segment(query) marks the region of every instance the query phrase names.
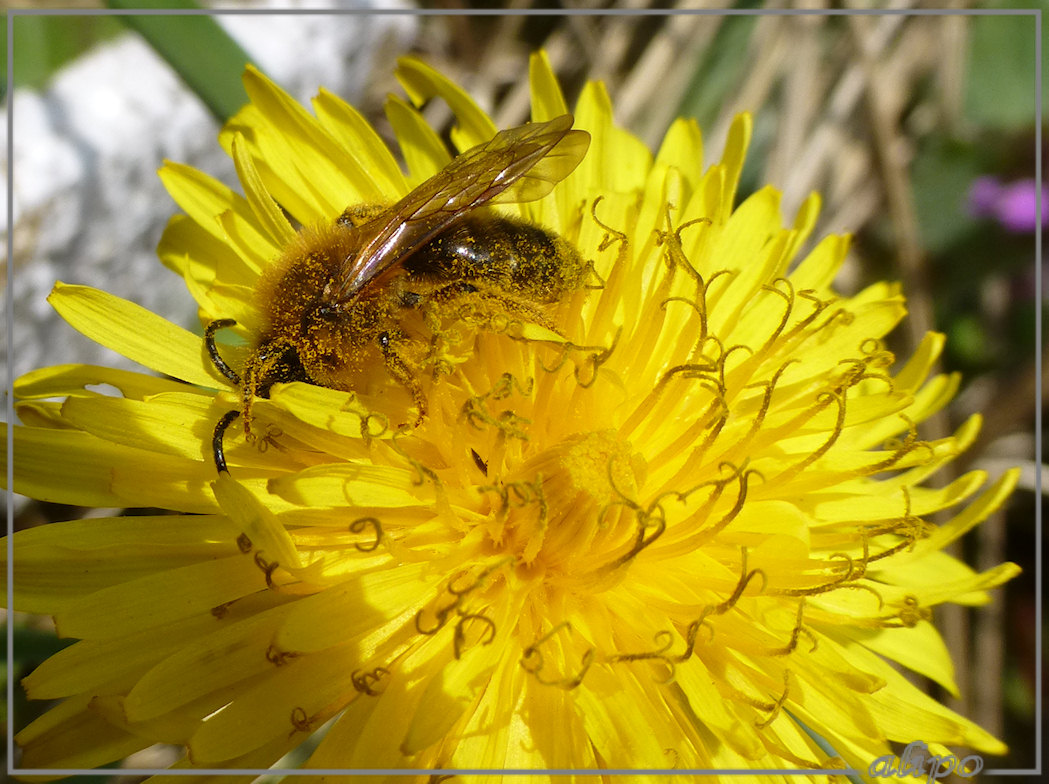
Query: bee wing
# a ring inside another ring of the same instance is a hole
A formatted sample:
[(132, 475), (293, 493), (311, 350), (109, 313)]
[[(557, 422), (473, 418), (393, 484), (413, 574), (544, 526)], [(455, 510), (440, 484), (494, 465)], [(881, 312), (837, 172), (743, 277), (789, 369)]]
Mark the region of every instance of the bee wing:
[[(590, 143), (590, 135), (584, 130), (569, 130), (572, 120), (571, 115), (564, 115), (549, 122), (565, 120), (567, 124), (565, 134), (537, 160), (534, 155), (531, 159), (530, 168), (515, 172), (507, 187), (489, 199), (489, 203), (524, 203), (539, 199), (551, 192), (555, 185), (567, 177), (584, 158)], [(533, 126), (524, 126), (525, 130)]]
[(545, 195), (576, 167), (586, 153), (590, 137), (585, 131), (571, 130), (573, 116), (566, 114), (546, 122), (530, 124), (501, 131), (490, 141), (466, 151), (387, 210), (358, 228), (365, 240), (357, 254), (346, 259), (343, 267), (326, 288), (325, 300), (334, 304), (349, 301), (459, 218), (484, 204), (533, 201)]

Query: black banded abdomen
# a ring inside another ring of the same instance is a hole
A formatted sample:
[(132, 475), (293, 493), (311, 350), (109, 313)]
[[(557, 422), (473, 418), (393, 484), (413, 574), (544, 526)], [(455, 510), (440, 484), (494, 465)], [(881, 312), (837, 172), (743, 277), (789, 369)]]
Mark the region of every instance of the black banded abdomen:
[(577, 251), (560, 237), (540, 227), (524, 222), (501, 217), (470, 215), (444, 231), (402, 263), (410, 277), (430, 282), (445, 281), (469, 281), (490, 284), (516, 293), (533, 302), (544, 303), (556, 301), (564, 294), (579, 287), (584, 275), (584, 266)]

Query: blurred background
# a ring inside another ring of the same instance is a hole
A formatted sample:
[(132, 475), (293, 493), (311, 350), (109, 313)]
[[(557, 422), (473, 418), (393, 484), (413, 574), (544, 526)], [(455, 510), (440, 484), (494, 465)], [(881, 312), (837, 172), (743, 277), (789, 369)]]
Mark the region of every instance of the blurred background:
[[(3, 160), (13, 182), (13, 246), (4, 279), (15, 307), (9, 364), (15, 375), (42, 365), (74, 361), (116, 364), (118, 358), (74, 334), (47, 306), (45, 298), (55, 279), (99, 286), (198, 330), (195, 307), (179, 281), (156, 262), (155, 246), (174, 207), (154, 174), (164, 157), (189, 163), (235, 185), (232, 167), (214, 142), (221, 120), (246, 100), (238, 78), (246, 59), (256, 63), (303, 101), (323, 85), (357, 105), (383, 133), (389, 129), (380, 109), (388, 92), (402, 93), (391, 76), (396, 57), (414, 52), (459, 81), (504, 128), (524, 121), (528, 115), (527, 58), (536, 48), (545, 47), (571, 105), (586, 79), (602, 79), (613, 99), (617, 121), (655, 148), (673, 117), (695, 116), (703, 127), (707, 165), (717, 160), (732, 116), (743, 110), (753, 112), (755, 133), (744, 171), (740, 198), (768, 183), (782, 190), (785, 222), (812, 190), (822, 193), (825, 208), (815, 235), (846, 231), (856, 239), (837, 286), (846, 294), (883, 278), (902, 281), (910, 315), (894, 336), (892, 348), (905, 358), (928, 329), (949, 336), (941, 368), (964, 374), (963, 388), (951, 408), (925, 426), (923, 437), (941, 437), (977, 411), (986, 419), (980, 440), (951, 470), (1023, 468), (1023, 479), (1008, 508), (968, 536), (958, 553), (978, 570), (1011, 559), (1025, 571), (974, 613), (954, 607), (937, 620), (955, 660), (961, 700), (931, 692), (1009, 743), (1010, 756), (986, 760), (985, 770), (1031, 770), (1036, 764), (1036, 592), (1036, 513), (1044, 503), (1036, 491), (1035, 427), (1042, 362), (1036, 342), (1036, 315), (1041, 308), (1035, 231), (1047, 221), (1047, 204), (1038, 205), (1036, 10), (1047, 3), (721, 3), (575, 0), (543, 14), (528, 0), (505, 3), (386, 4), (382, 15), (368, 2), (206, 4), (207, 9), (268, 12), (206, 16), (102, 16), (95, 11), (122, 7), (122, 2), (54, 3), (72, 12), (12, 16), (14, 93), (4, 95), (5, 113), (14, 105), (13, 161)], [(16, 661), (7, 662), (7, 676), (18, 679), (60, 646), (43, 620), (16, 617)], [(15, 528), (113, 510), (86, 510), (16, 499)], [(21, 704), (15, 689), (19, 727), (46, 706)], [(138, 3), (134, 6), (198, 8), (185, 2)], [(48, 3), (4, 3), (4, 8), (47, 9)], [(811, 14), (764, 13), (803, 8)], [(434, 106), (435, 123), (448, 119)], [(876, 8), (875, 14), (840, 13)]]

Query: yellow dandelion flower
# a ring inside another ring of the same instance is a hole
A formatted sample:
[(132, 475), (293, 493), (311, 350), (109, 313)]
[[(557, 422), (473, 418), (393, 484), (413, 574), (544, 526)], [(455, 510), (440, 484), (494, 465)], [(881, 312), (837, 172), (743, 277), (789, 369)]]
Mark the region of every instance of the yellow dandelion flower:
[[(507, 137), (451, 82), (416, 60), (402, 60), (397, 73), (411, 100), (386, 104), (408, 173), (356, 111), (322, 90), (309, 113), (253, 69), (245, 77), (251, 101), (221, 135), (240, 173), (243, 196), (185, 166), (166, 164), (160, 175), (185, 214), (172, 218), (159, 252), (196, 298), (213, 344), (99, 290), (58, 284), (50, 300), (70, 325), (164, 377), (78, 365), (42, 369), (16, 382), (15, 489), (41, 499), (104, 507), (160, 507), (181, 514), (68, 521), (15, 536), (15, 608), (52, 615), (61, 636), (78, 639), (24, 679), (29, 697), (61, 701), (18, 734), (24, 768), (93, 768), (159, 742), (184, 748), (184, 768), (266, 768), (308, 740), (317, 745), (295, 764), (314, 769), (866, 770), (896, 742), (1003, 753), (1002, 743), (910, 685), (894, 663), (955, 691), (949, 656), (929, 617), (945, 601), (975, 606), (1018, 571), (1011, 563), (978, 574), (943, 550), (1001, 505), (1017, 478), (1010, 472), (986, 489), (980, 471), (935, 488), (924, 481), (974, 440), (977, 417), (943, 440), (921, 440), (915, 426), (948, 403), (959, 379), (930, 374), (944, 340), (932, 334), (900, 365), (882, 340), (906, 314), (898, 287), (882, 282), (846, 298), (830, 287), (849, 239), (827, 236), (803, 256), (820, 204), (810, 197), (791, 226), (781, 225), (777, 192), (768, 187), (733, 206), (751, 119), (737, 118), (720, 162), (703, 171), (701, 133), (692, 121), (675, 122), (655, 155), (613, 122), (611, 102), (599, 83), (584, 88), (567, 131), (568, 108), (544, 56), (531, 60), (532, 120), (569, 138), (571, 165), (526, 164), (515, 185), (549, 176), (548, 185), (483, 210), (545, 228), (577, 249), (583, 271), (545, 297), (521, 291), (521, 275), (380, 262), (381, 285), (367, 284), (375, 323), (352, 356), (310, 329), (276, 331), (273, 303), (291, 284), (286, 272), (318, 248), (299, 236), (340, 220), (351, 235), (378, 212), (346, 206), (395, 204), (443, 170), (453, 158), (415, 106), (440, 96), (456, 114), (451, 140), (460, 152)], [(360, 285), (328, 269), (304, 283), (299, 293)], [(949, 521), (933, 526), (929, 515), (958, 507)], [(565, 152), (555, 139), (539, 157)]]

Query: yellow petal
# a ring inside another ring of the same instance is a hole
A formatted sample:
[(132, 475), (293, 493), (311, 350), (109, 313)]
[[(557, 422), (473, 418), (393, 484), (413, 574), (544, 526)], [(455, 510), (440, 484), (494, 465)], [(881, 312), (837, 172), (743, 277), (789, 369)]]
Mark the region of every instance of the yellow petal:
[(333, 651), (292, 658), (279, 666), (271, 664), (269, 672), (245, 689), (241, 690), (232, 701), (204, 721), (188, 742), (189, 753), (196, 764), (207, 765), (243, 755), (276, 738), (296, 737), (301, 742), (332, 717), (331, 704), (344, 704), (356, 696), (352, 683), (352, 675), (357, 663)]
[(27, 769), (52, 767), (84, 770), (113, 764), (133, 753), (149, 745), (150, 741), (129, 734), (94, 714), (88, 706), (90, 695), (64, 701), (33, 722), (14, 737), (22, 750), (20, 768)]
[(421, 709), (416, 711), (400, 746), (402, 753), (411, 756), (439, 741), (462, 717), (488, 679), (495, 663), (492, 657), (481, 647), (474, 647), (467, 651), (462, 657), (449, 662), (436, 674), (431, 677), (420, 697)]
[[(260, 230), (248, 201), (220, 182), (189, 166), (167, 161), (158, 174), (171, 195), (193, 221), (194, 228), (190, 229), (174, 217), (168, 231), (200, 233), (205, 236), (196, 240), (196, 244), (204, 244), (208, 236), (213, 241), (207, 247), (223, 249), (220, 255), (193, 255), (192, 263), (209, 266), (213, 276), (216, 269), (236, 278), (247, 275), (257, 275), (261, 267), (258, 260), (272, 256), (277, 250)], [(174, 248), (187, 248), (181, 242), (183, 234), (169, 236), (161, 245), (165, 256), (171, 255)], [(240, 254), (229, 254), (230, 235), (243, 240), (239, 243)], [(217, 218), (225, 213), (230, 213), (233, 230), (222, 227)], [(197, 273), (195, 278), (204, 279), (205, 275)]]
[(452, 140), (457, 149), (461, 152), (490, 140), (498, 130), (492, 121), (480, 109), (467, 92), (446, 77), (416, 58), (405, 57), (399, 59), (395, 75), (414, 104), (418, 106), (430, 98), (441, 97), (448, 103), (458, 121), (452, 130)]
[(77, 330), (91, 339), (146, 367), (193, 384), (214, 387), (221, 376), (203, 360), (202, 340), (138, 305), (90, 287), (57, 283), (48, 300), (60, 315)]
[(330, 133), (337, 138), (357, 164), (357, 169), (347, 172), (351, 180), (360, 183), (360, 191), (354, 202), (380, 204), (391, 200), (391, 194), (405, 194), (409, 188), (394, 157), (385, 143), (358, 111), (344, 101), (322, 88), (313, 104), (319, 120)]
[(902, 627), (882, 629), (872, 633), (865, 633), (858, 630), (846, 633), (871, 650), (937, 682), (955, 696), (959, 694), (954, 678), (954, 670), (951, 657), (942, 638), (931, 623), (923, 621), (912, 627)]
[(250, 556), (238, 553), (228, 557), (194, 563), (132, 580), (96, 591), (71, 604), (55, 616), (56, 625), (62, 635), (86, 639), (100, 639), (131, 634), (142, 629), (153, 628), (161, 632), (166, 624), (198, 614), (209, 614), (213, 609), (242, 597), (266, 589), (265, 575)]
[(125, 398), (139, 400), (164, 392), (185, 392), (186, 386), (172, 380), (114, 368), (80, 364), (68, 364), (41, 368), (28, 372), (14, 381), (14, 395), (21, 400), (71, 396), (88, 397), (96, 395), (107, 386), (116, 389)]
[(404, 101), (391, 96), (384, 105), (385, 114), (396, 134), (402, 155), (409, 171), (409, 180), (414, 187), (438, 172), (450, 163), (452, 157), (436, 133), (425, 121), (421, 114)]
[(290, 603), (278, 604), (277, 596), (271, 594), (274, 607), (254, 607), (255, 612), (237, 617), (240, 608), (237, 603), (230, 607), (230, 615), (206, 613), (171, 626), (171, 632), (175, 633), (191, 624), (206, 623), (207, 627), (203, 632), (184, 639), (169, 655), (165, 655), (137, 681), (127, 694), (123, 705), (129, 722), (147, 721), (171, 713), (192, 702), (211, 694), (220, 695), (228, 691), (230, 684), (270, 674), (276, 669), (282, 651), (271, 647), (275, 630), (293, 607)]
[(435, 589), (436, 578), (427, 578), (425, 564), (411, 564), (379, 570), (345, 581), (318, 594), (298, 601), (280, 628), (274, 641), (281, 649), (312, 652), (359, 640), (389, 622), (405, 623), (405, 613), (411, 614), (429, 598)]
[(226, 472), (222, 472), (212, 484), (216, 500), (223, 511), (251, 540), (257, 552), (265, 553), (268, 560), (274, 561), (289, 569), (302, 568), (302, 562), (298, 551), (288, 532), (273, 513), (267, 508), (245, 487), (239, 484)]
[(238, 177), (245, 191), (246, 196), (257, 223), (269, 244), (276, 250), (289, 244), (295, 237), (294, 229), (266, 191), (251, 156), (247, 152), (242, 137), (234, 136), (232, 143), (232, 153)]
[[(168, 506), (160, 503), (161, 489), (149, 483), (142, 484), (143, 478), (158, 479), (165, 472), (179, 476), (184, 487), (193, 480), (187, 474), (184, 462), (176, 461), (142, 450), (115, 445), (85, 433), (73, 431), (36, 428), (15, 428), (14, 433), (14, 491), (42, 500), (90, 507), (159, 506), (163, 508), (178, 508), (179, 504)], [(200, 504), (189, 498), (179, 498), (186, 511), (211, 511), (214, 504)], [(115, 480), (118, 473), (124, 476), (134, 475), (139, 481), (138, 487), (118, 487)], [(0, 423), (0, 432), (6, 433), (6, 424)], [(0, 461), (6, 469), (6, 455)], [(127, 495), (123, 494), (125, 489), (132, 491)]]
[(558, 81), (554, 73), (548, 57), (545, 51), (541, 50), (531, 55), (529, 61), (529, 79), (532, 113), (532, 122), (544, 122), (564, 114), (569, 111)]

